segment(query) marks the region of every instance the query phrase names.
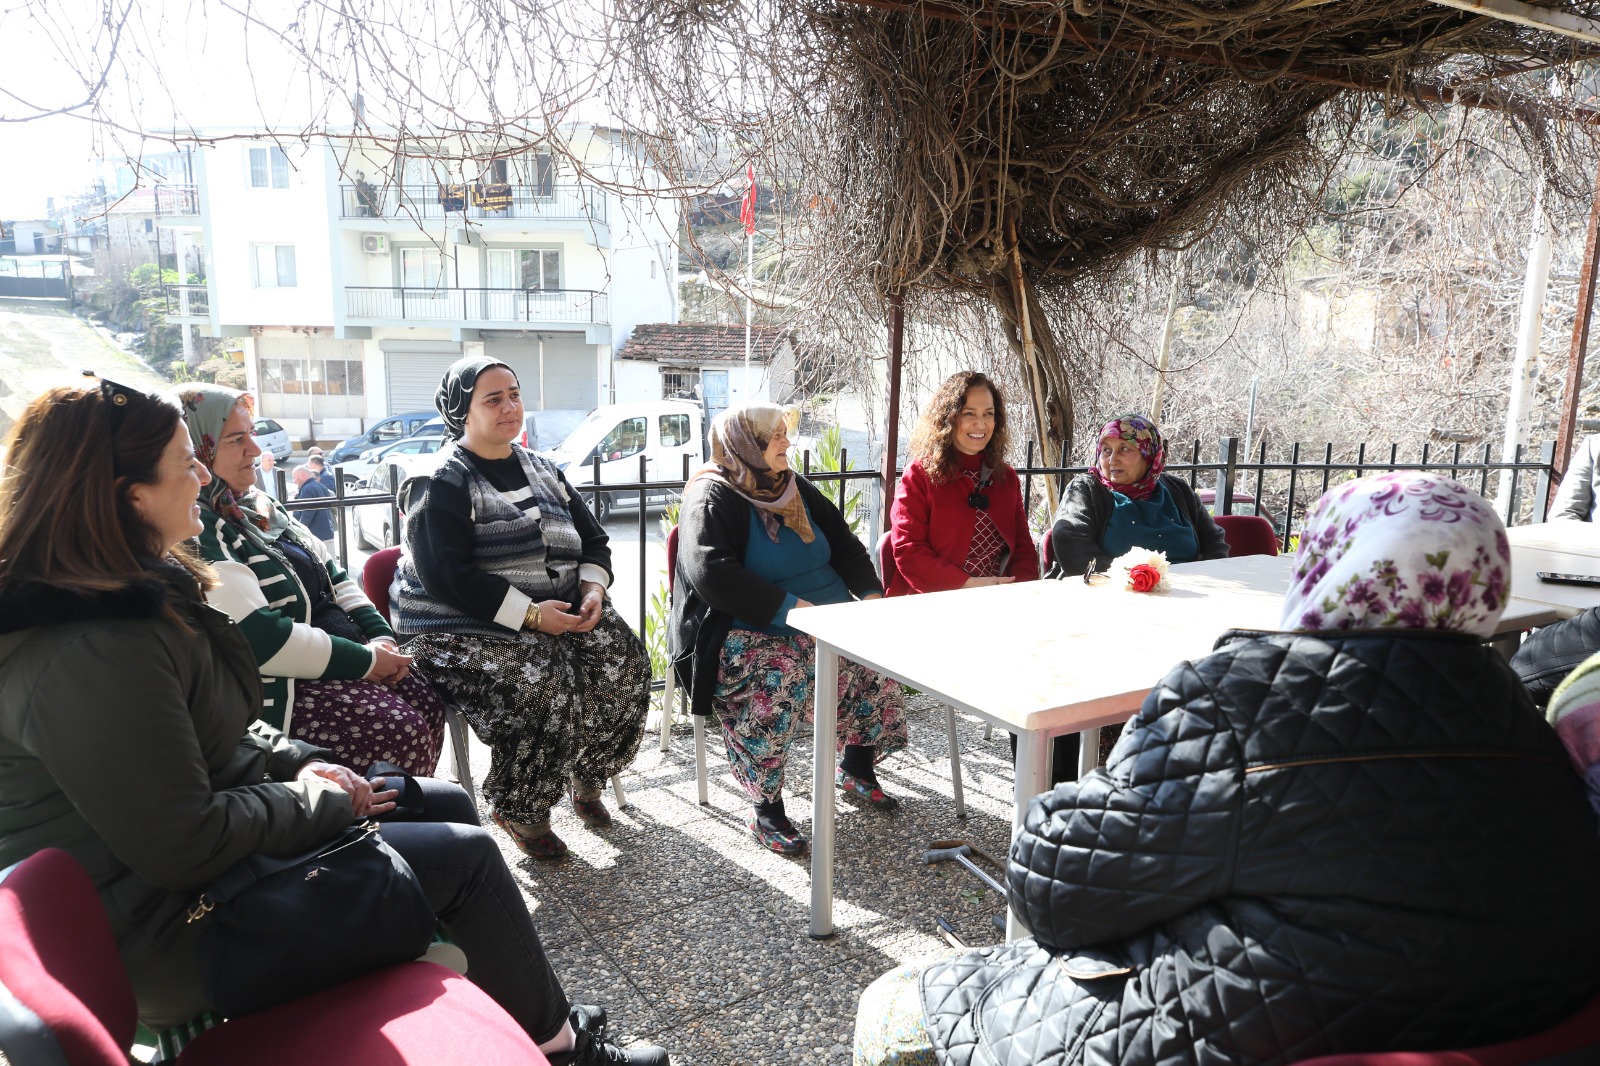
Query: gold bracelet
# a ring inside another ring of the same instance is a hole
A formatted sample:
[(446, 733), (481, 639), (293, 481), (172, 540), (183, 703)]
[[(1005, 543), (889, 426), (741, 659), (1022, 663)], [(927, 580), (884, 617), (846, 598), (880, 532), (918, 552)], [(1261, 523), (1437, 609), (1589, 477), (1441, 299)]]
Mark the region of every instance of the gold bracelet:
[(530, 603), (525, 613), (524, 624), (525, 628), (534, 631), (538, 631), (540, 626), (542, 611), (540, 604), (536, 602)]

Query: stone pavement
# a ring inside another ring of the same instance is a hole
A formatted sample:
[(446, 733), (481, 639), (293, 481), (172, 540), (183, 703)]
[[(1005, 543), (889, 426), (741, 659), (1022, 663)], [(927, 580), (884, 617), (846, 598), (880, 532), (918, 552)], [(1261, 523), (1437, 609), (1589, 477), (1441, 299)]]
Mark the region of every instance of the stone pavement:
[[(889, 816), (840, 800), (836, 842), (835, 936), (822, 942), (808, 938), (809, 854), (791, 860), (759, 848), (746, 832), (747, 802), (734, 788), (719, 749), (708, 743), (709, 806), (696, 803), (692, 730), (679, 723), (669, 753), (661, 754), (654, 732), (623, 782), (630, 803), (606, 832), (587, 831), (564, 802), (554, 813), (555, 829), (572, 850), (565, 861), (549, 865), (521, 857), (501, 831), (491, 827), (524, 891), (554, 965), (571, 999), (605, 1004), (622, 1041), (647, 1039), (667, 1047), (676, 1066), (849, 1065), (857, 998), (866, 985), (884, 971), (950, 950), (934, 923), (942, 914), (968, 943), (991, 943), (1003, 938), (989, 923), (1004, 905), (958, 864), (921, 865), (919, 857), (933, 839), (968, 838), (1003, 860), (1009, 840), (1012, 779), (1006, 733), (985, 742), (978, 720), (959, 719), (967, 819), (955, 818), (942, 709), (924, 696), (910, 700), (911, 745), (878, 767), (885, 789), (901, 799), (902, 809)], [(810, 837), (810, 733), (791, 758), (787, 804), (792, 820)], [(487, 769), (488, 751), (473, 740), (476, 779)]]

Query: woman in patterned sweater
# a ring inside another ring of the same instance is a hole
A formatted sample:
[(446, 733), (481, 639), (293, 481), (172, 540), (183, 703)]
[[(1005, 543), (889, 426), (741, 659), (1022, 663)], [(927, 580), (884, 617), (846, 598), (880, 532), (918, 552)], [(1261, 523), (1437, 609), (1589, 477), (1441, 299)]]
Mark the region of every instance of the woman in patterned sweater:
[(425, 679), (411, 668), (411, 658), (399, 652), (393, 631), (336, 560), (329, 557), (320, 539), (256, 486), (256, 457), (262, 453), (252, 438), (253, 402), (251, 395), (210, 383), (185, 384), (178, 392), (195, 452), (214, 478), (200, 493), (204, 528), (198, 540), (201, 557), (213, 564), (220, 582), (207, 599), (238, 622), (260, 665), (263, 697), (260, 719), (292, 736), (334, 750), (343, 764), (362, 769), (381, 759), (418, 776), (431, 776), (441, 751), (445, 727), (444, 706)]
[(631, 764), (643, 735), (651, 673), (645, 647), (607, 602), (611, 560), (607, 535), (553, 463), (513, 443), (524, 428), (518, 379), (505, 363), (469, 356), (449, 368), (435, 398), (451, 437), (438, 468), (419, 490), (407, 490), (395, 626), (410, 639), (408, 649), (464, 713), (493, 756), (483, 789), (496, 821), (531, 858), (558, 859), (568, 848), (550, 828), (550, 810), (568, 787), (576, 813), (593, 828), (612, 822), (600, 798), (605, 781)]

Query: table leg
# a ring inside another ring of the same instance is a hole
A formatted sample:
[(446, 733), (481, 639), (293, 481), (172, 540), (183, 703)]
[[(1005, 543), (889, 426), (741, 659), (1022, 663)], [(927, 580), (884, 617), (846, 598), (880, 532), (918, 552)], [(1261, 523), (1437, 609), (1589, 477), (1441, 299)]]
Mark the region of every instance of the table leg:
[(815, 643), (815, 687), (812, 846), (812, 897), (809, 935), (815, 939), (833, 936), (832, 908), (835, 813), (835, 760), (838, 687), (838, 651), (830, 644), (817, 639)]
[(1080, 744), (1078, 774), (1078, 780), (1082, 780), (1094, 769), (1099, 765), (1100, 727), (1095, 727), (1081, 731), (1080, 736)]
[[(1022, 730), (1017, 733), (1017, 749), (1015, 770), (1013, 840), (1020, 834), (1028, 803), (1037, 795), (1049, 788), (1050, 772), (1051, 740), (1042, 733), (1034, 730)], [(1007, 907), (1007, 941), (1015, 940), (1028, 935), (1028, 931), (1016, 915), (1015, 910)]]

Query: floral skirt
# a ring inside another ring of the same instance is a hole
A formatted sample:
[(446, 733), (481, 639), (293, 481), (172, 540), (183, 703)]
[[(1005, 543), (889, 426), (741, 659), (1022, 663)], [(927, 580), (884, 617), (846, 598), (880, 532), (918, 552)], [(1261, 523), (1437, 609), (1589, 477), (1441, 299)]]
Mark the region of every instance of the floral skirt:
[(542, 826), (572, 779), (586, 795), (598, 795), (608, 779), (631, 765), (643, 736), (649, 698), (650, 666), (644, 645), (607, 602), (597, 625), (590, 632), (555, 635), (524, 631), (504, 639), (456, 634), (427, 634), (412, 639), (405, 649), (426, 667), (436, 686), (458, 705), (480, 739), (491, 748), (491, 763), (481, 791), (501, 816), (532, 826)]
[(391, 762), (415, 776), (431, 776), (437, 765), (445, 735), (445, 706), (422, 673), (414, 669), (394, 689), (366, 680), (295, 680), (289, 736), (333, 750), (341, 763), (361, 773), (380, 759)]
[(925, 1022), (918, 980), (927, 963), (900, 967), (882, 975), (863, 991), (858, 1005), (852, 1066), (936, 1066), (937, 1060)]
[[(772, 801), (781, 794), (788, 751), (797, 732), (813, 720), (814, 642), (810, 635), (774, 635), (733, 627), (724, 643), (711, 707), (720, 721), (733, 777), (754, 801)], [(909, 735), (900, 683), (852, 662), (840, 659), (837, 727), (838, 745), (873, 745), (878, 761), (906, 746)]]

